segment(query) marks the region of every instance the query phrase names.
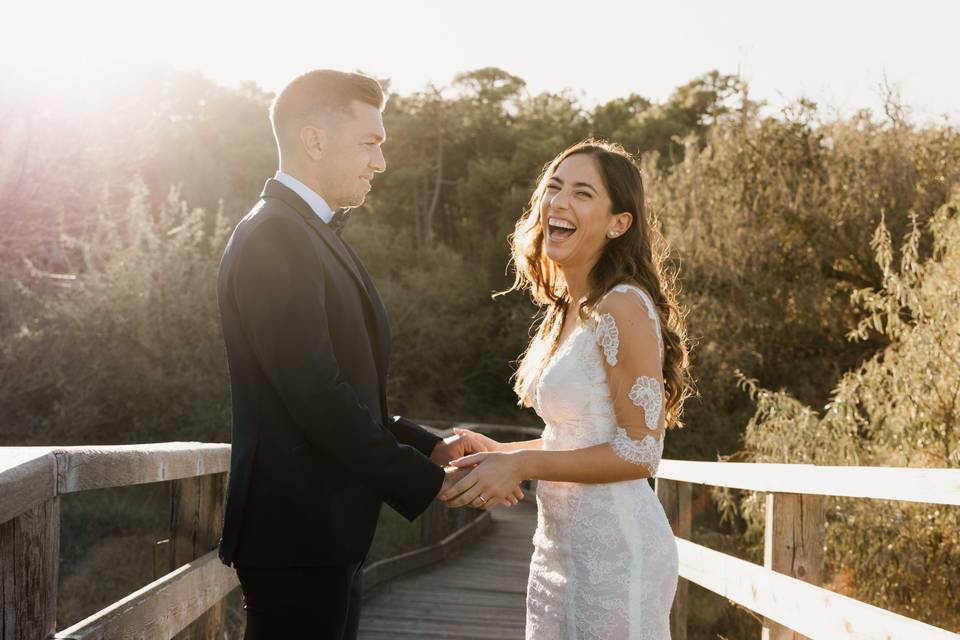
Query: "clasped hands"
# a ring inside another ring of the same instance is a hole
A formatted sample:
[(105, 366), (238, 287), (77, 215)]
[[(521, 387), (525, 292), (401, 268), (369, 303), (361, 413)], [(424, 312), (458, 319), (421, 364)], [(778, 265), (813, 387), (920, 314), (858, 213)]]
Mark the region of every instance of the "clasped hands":
[(524, 496), (519, 484), (523, 479), (517, 456), (504, 448), (502, 444), (484, 435), (469, 430), (454, 428), (455, 434), (437, 445), (431, 456), (434, 461), (444, 466), (446, 477), (437, 498), (451, 508), (465, 506), (481, 509), (489, 509), (498, 505), (515, 506)]

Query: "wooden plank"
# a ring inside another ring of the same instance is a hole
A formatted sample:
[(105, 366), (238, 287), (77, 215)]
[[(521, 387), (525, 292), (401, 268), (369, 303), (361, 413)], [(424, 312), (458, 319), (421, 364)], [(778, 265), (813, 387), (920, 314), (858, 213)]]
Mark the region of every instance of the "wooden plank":
[(682, 539), (677, 538), (681, 576), (798, 632), (814, 638), (844, 638), (850, 640), (917, 640), (957, 640), (956, 634), (847, 597)]
[[(177, 480), (172, 483), (170, 532), (169, 537), (172, 548), (170, 556), (171, 570), (188, 563), (216, 548), (223, 519), (223, 510), (226, 485), (226, 473)], [(179, 640), (217, 640), (223, 638), (226, 625), (226, 605), (222, 600), (212, 606), (190, 625), (175, 637)]]
[(44, 502), (56, 496), (56, 461), (51, 452), (55, 449), (50, 447), (1, 447), (0, 452), (0, 523), (5, 523)]
[(58, 460), (58, 493), (63, 494), (79, 491), (173, 480), (197, 476), (228, 472), (231, 445), (224, 444), (189, 442), (165, 443), (92, 447), (70, 447), (58, 449), (54, 452)]
[[(656, 482), (656, 492), (675, 536), (685, 539), (689, 539), (691, 535), (691, 487), (689, 483), (681, 482), (657, 477)], [(678, 580), (676, 593), (670, 614), (670, 624), (672, 640), (687, 640), (688, 603), (689, 583), (682, 578)]]
[(55, 631), (59, 559), (59, 498), (53, 497), (27, 510), (15, 518), (0, 525), (0, 626), (0, 639), (5, 640), (33, 640), (47, 637)]
[(536, 524), (536, 505), (530, 502), (524, 501), (510, 509), (498, 508), (488, 513), (493, 532), (480, 538), (451, 560), (433, 565), (426, 571), (407, 575), (390, 582), (386, 590), (382, 589), (366, 603), (361, 618), (360, 638), (364, 640), (420, 638), (467, 639), (494, 638), (501, 640), (524, 637), (526, 610), (525, 594), (532, 546), (532, 534)]
[(203, 475), (228, 472), (231, 445), (211, 443), (166, 443), (96, 447), (0, 447), (0, 522), (6, 522), (27, 510), (57, 495), (79, 491), (163, 481)]
[(183, 566), (82, 621), (53, 635), (55, 640), (90, 640), (108, 638), (137, 638), (143, 640), (169, 640), (239, 585), (234, 570), (222, 564), (214, 550), (195, 561)]
[(523, 638), (523, 627), (515, 624), (509, 624), (505, 625), (495, 619), (488, 619), (466, 630), (466, 626), (455, 621), (437, 620), (432, 617), (420, 618), (379, 617), (368, 619), (364, 625), (364, 632), (369, 631), (379, 632), (392, 631), (398, 633), (418, 634), (419, 637), (427, 637), (450, 638), (453, 630), (467, 631), (470, 637), (494, 640), (503, 640), (510, 637)]
[[(382, 608), (388, 608), (396, 606), (433, 607), (435, 615), (443, 615), (448, 612), (447, 606), (451, 593), (448, 589), (435, 588), (423, 583), (407, 583), (407, 577), (390, 584), (390, 590), (382, 592), (372, 599), (371, 604), (363, 606), (364, 616), (373, 615)], [(519, 610), (525, 614), (525, 598), (517, 598), (518, 588), (508, 591), (490, 591), (470, 590), (470, 602), (480, 607), (493, 607), (504, 611)], [(427, 572), (427, 577), (432, 576), (433, 572)], [(522, 584), (526, 583), (525, 576)]]
[(828, 466), (789, 464), (707, 462), (662, 460), (658, 470), (658, 477), (679, 481), (764, 492), (798, 493), (831, 496), (896, 500), (933, 504), (960, 505), (960, 469)]
[[(771, 493), (766, 495), (764, 567), (814, 585), (822, 585), (824, 555), (825, 501), (824, 496), (793, 494)], [(769, 619), (765, 619), (762, 631), (762, 640), (806, 640), (806, 637)]]
[(374, 563), (363, 570), (362, 582), (365, 595), (370, 593), (384, 582), (451, 557), (473, 542), (491, 528), (490, 512), (486, 512), (468, 524), (435, 544)]

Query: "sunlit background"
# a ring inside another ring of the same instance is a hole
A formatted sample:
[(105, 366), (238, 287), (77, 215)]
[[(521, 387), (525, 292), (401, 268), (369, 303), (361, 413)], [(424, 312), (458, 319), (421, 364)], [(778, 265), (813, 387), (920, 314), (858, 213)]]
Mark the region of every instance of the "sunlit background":
[(665, 99), (678, 84), (711, 69), (738, 74), (750, 83), (752, 95), (775, 108), (802, 96), (845, 114), (861, 108), (880, 108), (885, 85), (898, 90), (918, 121), (960, 117), (960, 86), (955, 81), (956, 26), (960, 20), (960, 4), (928, 0), (906, 3), (889, 1), (731, 2), (691, 1), (632, 2), (612, 1), (398, 1), (368, 0), (364, 2), (276, 1), (46, 1), (5, 3), (0, 24), (0, 57), (8, 66), (4, 73), (25, 73), (60, 82), (95, 80), (98, 71), (113, 65), (143, 62), (197, 71), (226, 86), (252, 80), (267, 91), (275, 91), (296, 74), (313, 67), (360, 69), (391, 81), (394, 89), (405, 94), (429, 83), (446, 84), (457, 72), (496, 65), (526, 80), (530, 92), (572, 90), (588, 106), (635, 92), (656, 101)]
[[(540, 167), (566, 146), (589, 135), (612, 138), (640, 157), (647, 202), (674, 251), (667, 266), (678, 269), (699, 395), (685, 406), (686, 427), (666, 436), (665, 457), (692, 460), (960, 468), (960, 293), (960, 91), (956, 62), (960, 4), (954, 1), (662, 2), (479, 0), (324, 2), (13, 0), (0, 7), (0, 446), (125, 444), (170, 441), (228, 442), (230, 435), (230, 395), (214, 285), (226, 238), (276, 169), (276, 152), (266, 112), (272, 95), (294, 76), (318, 66), (363, 71), (389, 83), (387, 168), (343, 234), (367, 265), (390, 311), (393, 348), (387, 392), (392, 410), (416, 419), (541, 426), (536, 414), (518, 407), (510, 383), (512, 362), (525, 347), (536, 310), (523, 295), (490, 296), (510, 285), (508, 237), (529, 198)], [(831, 590), (960, 632), (960, 508), (838, 500), (829, 504), (824, 583)], [(59, 625), (60, 629), (129, 594), (158, 576), (157, 540), (169, 534), (169, 497), (160, 483), (118, 491), (73, 494), (62, 501)], [(727, 496), (702, 490), (694, 498), (693, 540), (759, 563), (763, 558), (764, 502), (751, 493)], [(690, 591), (690, 640), (760, 637), (758, 619), (717, 595)], [(370, 561), (419, 548), (423, 529), (385, 508)], [(239, 637), (244, 618), (235, 598), (229, 607), (230, 637)]]

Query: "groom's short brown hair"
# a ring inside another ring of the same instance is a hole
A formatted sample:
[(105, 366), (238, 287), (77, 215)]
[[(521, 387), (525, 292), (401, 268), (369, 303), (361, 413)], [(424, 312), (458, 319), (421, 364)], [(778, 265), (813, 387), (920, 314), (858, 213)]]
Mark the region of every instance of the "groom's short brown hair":
[(380, 84), (375, 79), (359, 73), (350, 73), (326, 69), (318, 69), (300, 75), (286, 85), (272, 101), (269, 112), (271, 123), (278, 143), (299, 133), (301, 127), (325, 116), (334, 116), (344, 112), (353, 101), (360, 101), (383, 110), (386, 99)]

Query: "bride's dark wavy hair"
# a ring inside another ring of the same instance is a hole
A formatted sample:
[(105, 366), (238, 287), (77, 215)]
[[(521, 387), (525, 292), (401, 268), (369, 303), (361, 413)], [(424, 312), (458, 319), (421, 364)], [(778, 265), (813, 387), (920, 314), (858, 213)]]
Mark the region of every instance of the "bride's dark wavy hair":
[(664, 345), (663, 376), (665, 388), (665, 417), (667, 427), (682, 426), (681, 416), (684, 402), (694, 392), (689, 363), (689, 346), (684, 317), (677, 303), (677, 272), (663, 267), (670, 251), (655, 218), (649, 219), (644, 203), (644, 192), (641, 172), (634, 158), (619, 145), (592, 139), (587, 139), (568, 148), (547, 164), (531, 197), (529, 207), (519, 219), (510, 240), (515, 281), (509, 289), (498, 294), (527, 290), (544, 315), (537, 331), (521, 356), (514, 378), (514, 389), (524, 407), (532, 404), (527, 392), (531, 382), (539, 376), (545, 363), (556, 349), (560, 331), (571, 303), (563, 277), (557, 264), (546, 255), (540, 211), (547, 184), (562, 162), (573, 155), (589, 155), (596, 161), (612, 206), (611, 214), (625, 212), (633, 214), (633, 222), (625, 233), (607, 242), (598, 261), (588, 276), (588, 293), (579, 311), (583, 320), (592, 313), (601, 297), (615, 285), (625, 283), (639, 285), (651, 296), (659, 315)]

